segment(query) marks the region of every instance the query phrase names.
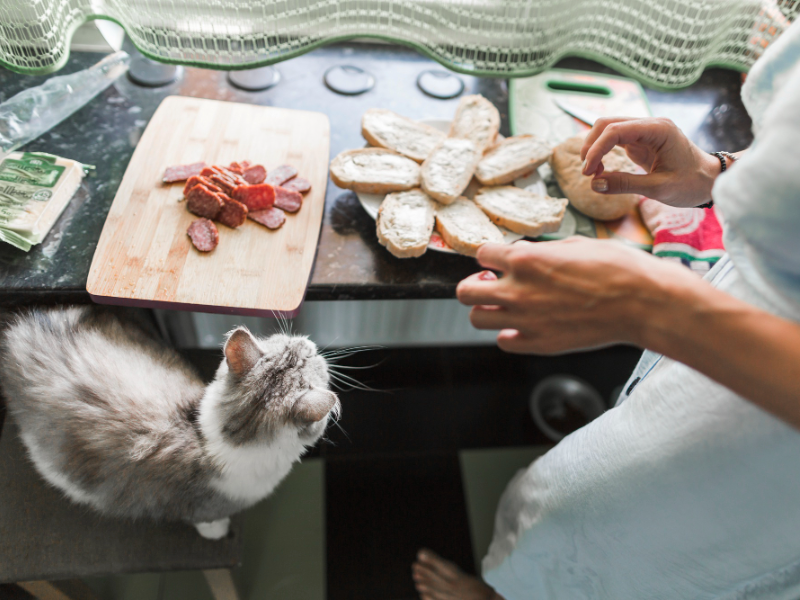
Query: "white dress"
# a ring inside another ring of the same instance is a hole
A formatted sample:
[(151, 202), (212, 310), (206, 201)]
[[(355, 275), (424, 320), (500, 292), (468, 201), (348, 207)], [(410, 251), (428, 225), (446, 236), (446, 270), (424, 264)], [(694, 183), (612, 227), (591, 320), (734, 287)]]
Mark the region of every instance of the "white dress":
[[(508, 600), (527, 599), (800, 599), (800, 432), (685, 365), (646, 351), (614, 409), (565, 439), (511, 481), (498, 507), (493, 541), (483, 564), (484, 579)], [(753, 119), (756, 141), (748, 152), (714, 187), (714, 199), (726, 222), (726, 255), (706, 277), (718, 288), (774, 314), (800, 322), (800, 23), (791, 26), (754, 66), (743, 89), (743, 99)]]

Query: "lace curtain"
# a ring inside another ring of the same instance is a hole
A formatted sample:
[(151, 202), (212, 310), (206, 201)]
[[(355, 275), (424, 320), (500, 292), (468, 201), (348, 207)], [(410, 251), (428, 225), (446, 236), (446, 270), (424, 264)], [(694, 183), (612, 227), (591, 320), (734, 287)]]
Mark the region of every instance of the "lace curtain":
[(454, 70), (475, 75), (511, 77), (531, 75), (546, 69), (566, 54), (592, 58), (655, 87), (674, 88), (691, 84), (707, 66), (721, 66), (746, 71), (764, 48), (787, 27), (800, 10), (800, 0), (29, 0), (3, 0), (0, 4), (0, 64), (19, 72), (38, 74), (54, 71), (67, 61), (71, 35), (84, 21), (101, 17), (120, 23), (141, 53), (163, 62), (223, 69), (250, 68), (279, 62), (327, 43), (352, 38), (372, 37), (409, 45)]

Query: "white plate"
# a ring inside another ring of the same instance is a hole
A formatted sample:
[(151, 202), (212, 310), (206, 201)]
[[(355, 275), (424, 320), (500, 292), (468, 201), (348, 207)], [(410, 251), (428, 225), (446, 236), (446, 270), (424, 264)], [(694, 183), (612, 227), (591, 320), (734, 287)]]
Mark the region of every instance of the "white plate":
[[(514, 182), (516, 186), (541, 195), (547, 195), (546, 186), (536, 170), (530, 176), (518, 179)], [(376, 219), (379, 207), (386, 195), (374, 194), (356, 193), (360, 203), (371, 218)], [(445, 242), (435, 230), (431, 236), (428, 248), (435, 251), (456, 254)], [(428, 119), (421, 122), (445, 132), (449, 131), (451, 121), (443, 120), (434, 120)], [(524, 236), (507, 230), (501, 227), (497, 228), (504, 234), (504, 242), (509, 244), (523, 238)], [(480, 185), (474, 178), (463, 194), (471, 200)], [(498, 140), (503, 137), (498, 135)]]

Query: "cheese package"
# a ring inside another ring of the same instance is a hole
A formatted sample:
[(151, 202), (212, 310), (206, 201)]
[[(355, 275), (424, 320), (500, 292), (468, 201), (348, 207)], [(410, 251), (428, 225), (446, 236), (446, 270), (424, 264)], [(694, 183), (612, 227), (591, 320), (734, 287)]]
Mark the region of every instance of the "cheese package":
[(43, 153), (12, 153), (0, 162), (0, 239), (24, 251), (41, 242), (55, 223), (79, 187), (88, 167), (75, 161)]

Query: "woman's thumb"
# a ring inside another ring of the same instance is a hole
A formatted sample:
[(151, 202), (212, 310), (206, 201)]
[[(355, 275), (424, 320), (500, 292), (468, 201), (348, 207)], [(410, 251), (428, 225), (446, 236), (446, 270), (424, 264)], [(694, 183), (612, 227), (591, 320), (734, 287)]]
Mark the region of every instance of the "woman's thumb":
[(633, 174), (622, 172), (603, 172), (602, 175), (592, 180), (591, 186), (594, 191), (605, 194), (622, 194), (627, 193), (634, 194), (638, 194), (657, 199), (662, 188), (665, 182), (665, 175), (661, 173), (649, 174)]

